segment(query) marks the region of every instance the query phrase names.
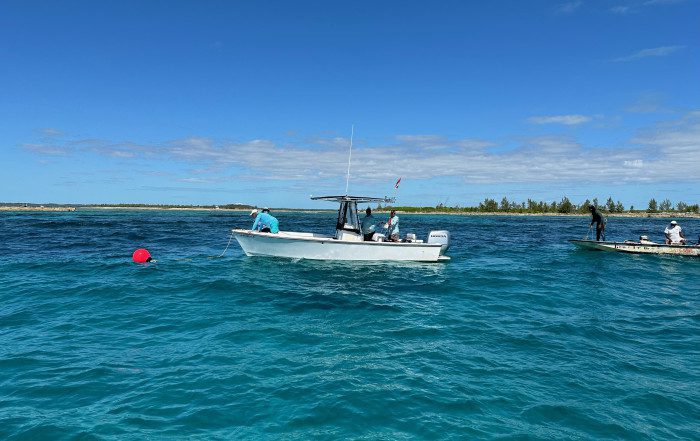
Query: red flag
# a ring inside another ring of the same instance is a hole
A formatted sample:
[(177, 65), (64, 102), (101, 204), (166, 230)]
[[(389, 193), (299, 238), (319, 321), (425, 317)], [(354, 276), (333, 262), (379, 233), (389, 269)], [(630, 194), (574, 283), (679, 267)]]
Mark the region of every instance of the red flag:
[(395, 189), (398, 189), (399, 185), (401, 181), (401, 176), (397, 181), (395, 185)]

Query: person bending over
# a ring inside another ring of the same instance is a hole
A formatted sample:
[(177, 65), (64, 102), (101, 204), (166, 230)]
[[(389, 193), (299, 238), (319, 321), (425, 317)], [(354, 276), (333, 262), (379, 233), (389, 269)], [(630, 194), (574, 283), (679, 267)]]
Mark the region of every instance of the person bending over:
[(269, 209), (265, 208), (259, 213), (257, 209), (253, 209), (250, 214), (250, 216), (255, 218), (253, 225), (251, 229), (255, 231), (274, 233), (274, 234), (279, 233), (279, 223), (277, 219), (269, 214)]

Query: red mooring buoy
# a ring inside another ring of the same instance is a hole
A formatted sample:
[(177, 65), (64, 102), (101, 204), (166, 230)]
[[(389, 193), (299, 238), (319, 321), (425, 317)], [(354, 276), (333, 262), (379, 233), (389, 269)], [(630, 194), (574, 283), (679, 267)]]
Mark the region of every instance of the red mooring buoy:
[(132, 258), (135, 263), (144, 263), (148, 262), (152, 260), (151, 255), (148, 250), (142, 248), (134, 251)]

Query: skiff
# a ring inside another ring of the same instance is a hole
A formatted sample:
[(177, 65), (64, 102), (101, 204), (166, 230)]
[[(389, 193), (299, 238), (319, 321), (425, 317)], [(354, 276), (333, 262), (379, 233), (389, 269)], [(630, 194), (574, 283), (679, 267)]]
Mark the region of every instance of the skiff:
[(433, 262), (449, 260), (445, 253), (450, 245), (450, 233), (444, 230), (431, 231), (426, 241), (411, 239), (399, 242), (383, 241), (381, 235), (376, 235), (378, 240), (364, 241), (361, 232), (357, 203), (389, 203), (394, 201), (390, 198), (379, 198), (345, 195), (347, 196), (327, 196), (311, 198), (317, 200), (339, 202), (335, 236), (329, 236), (305, 232), (280, 231), (276, 234), (234, 228), (233, 234), (247, 256), (267, 256), (318, 260), (371, 261), (410, 261)]
[(570, 240), (573, 244), (582, 249), (588, 250), (622, 252), (626, 253), (645, 254), (661, 254), (691, 256), (700, 256), (700, 245), (673, 245), (653, 243), (647, 241), (641, 242), (629, 241), (619, 242), (584, 240)]

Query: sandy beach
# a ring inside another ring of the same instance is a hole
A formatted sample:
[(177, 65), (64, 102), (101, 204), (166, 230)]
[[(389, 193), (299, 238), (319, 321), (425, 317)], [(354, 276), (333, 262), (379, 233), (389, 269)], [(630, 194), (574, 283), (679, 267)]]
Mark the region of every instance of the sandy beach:
[(0, 211), (20, 211), (35, 212), (39, 211), (48, 212), (69, 212), (76, 211), (76, 208), (71, 206), (53, 206), (49, 207), (41, 206), (0, 206)]

